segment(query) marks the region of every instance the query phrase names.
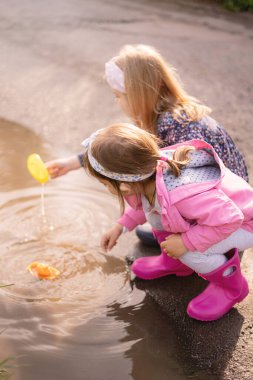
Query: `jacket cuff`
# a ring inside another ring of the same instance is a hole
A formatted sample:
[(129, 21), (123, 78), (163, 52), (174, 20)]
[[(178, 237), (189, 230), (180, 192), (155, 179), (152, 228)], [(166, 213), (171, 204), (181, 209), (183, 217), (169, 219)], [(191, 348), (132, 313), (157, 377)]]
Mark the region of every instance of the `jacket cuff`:
[(186, 233), (182, 233), (181, 235), (182, 241), (183, 239), (184, 244), (190, 252), (193, 252), (197, 250), (196, 247), (193, 246), (188, 237)]
[(83, 165), (84, 159), (84, 153), (82, 152), (78, 154), (77, 153), (77, 157), (79, 161), (81, 167), (85, 166)]
[(133, 219), (129, 217), (125, 214), (124, 215), (120, 217), (117, 221), (117, 223), (121, 224), (121, 225), (129, 231), (131, 231), (138, 225)]

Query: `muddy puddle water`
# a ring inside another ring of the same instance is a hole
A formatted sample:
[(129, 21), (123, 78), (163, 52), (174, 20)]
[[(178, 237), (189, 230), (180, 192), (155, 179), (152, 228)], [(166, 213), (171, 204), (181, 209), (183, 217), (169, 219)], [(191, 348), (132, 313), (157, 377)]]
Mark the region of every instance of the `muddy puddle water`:
[[(1, 165), (2, 176), (0, 199), (1, 236), (0, 243), (0, 284), (14, 284), (0, 290), (0, 360), (9, 356), (14, 356), (17, 367), (11, 370), (11, 379), (17, 380), (70, 380), (123, 380), (128, 379), (163, 380), (168, 379), (179, 380), (188, 378), (180, 363), (176, 336), (166, 317), (150, 299), (131, 282), (124, 258), (130, 251), (135, 239), (133, 235), (125, 236), (109, 255), (104, 254), (99, 247), (100, 235), (109, 227), (118, 215), (118, 206), (116, 200), (108, 195), (82, 172), (70, 174), (64, 178), (50, 182), (44, 187), (45, 215), (41, 211), (41, 188), (28, 175), (25, 170), (25, 161), (27, 154), (31, 152), (31, 145), (41, 154), (47, 155), (46, 148), (42, 145), (26, 130), (11, 126), (1, 125), (1, 148), (4, 153)], [(32, 261), (43, 261), (60, 270), (60, 277), (52, 281), (40, 281), (28, 274), (27, 267)]]

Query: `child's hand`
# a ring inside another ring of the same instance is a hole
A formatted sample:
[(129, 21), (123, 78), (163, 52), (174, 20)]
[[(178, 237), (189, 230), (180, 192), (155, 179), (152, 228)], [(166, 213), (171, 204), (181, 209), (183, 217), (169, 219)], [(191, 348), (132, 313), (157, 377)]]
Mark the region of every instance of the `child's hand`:
[(163, 241), (160, 245), (161, 247), (168, 255), (169, 256), (175, 259), (177, 259), (179, 258), (188, 251), (188, 250), (183, 241), (180, 234), (173, 234), (169, 236), (168, 236), (165, 241)]
[(109, 251), (115, 246), (120, 235), (122, 234), (123, 230), (123, 226), (117, 223), (101, 237), (100, 245), (103, 250), (107, 252), (108, 251)]
[(71, 157), (60, 159), (53, 160), (45, 163), (51, 178), (55, 178), (64, 175), (70, 171), (72, 170), (79, 169), (80, 167), (80, 163), (77, 156), (71, 156)]

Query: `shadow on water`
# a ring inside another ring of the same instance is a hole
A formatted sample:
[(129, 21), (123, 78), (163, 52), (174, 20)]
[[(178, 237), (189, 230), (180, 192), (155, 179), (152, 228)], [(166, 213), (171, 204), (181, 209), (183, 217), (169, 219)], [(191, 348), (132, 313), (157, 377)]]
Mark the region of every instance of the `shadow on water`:
[[(115, 303), (108, 306), (108, 316), (114, 316), (116, 321), (123, 321), (125, 325), (126, 335), (120, 341), (123, 345), (131, 339), (134, 343), (125, 352), (125, 356), (131, 360), (132, 366), (130, 374), (134, 380), (150, 380), (157, 379), (161, 380), (174, 379), (186, 379), (191, 377), (192, 373), (187, 372), (182, 364), (181, 351), (180, 347), (178, 343), (178, 338), (174, 327), (170, 322), (168, 318), (160, 309), (156, 303), (147, 295), (141, 304), (134, 306), (126, 306)], [(214, 377), (209, 377), (205, 373), (205, 379), (214, 379)], [(195, 379), (201, 379), (204, 377), (198, 376), (194, 376)]]

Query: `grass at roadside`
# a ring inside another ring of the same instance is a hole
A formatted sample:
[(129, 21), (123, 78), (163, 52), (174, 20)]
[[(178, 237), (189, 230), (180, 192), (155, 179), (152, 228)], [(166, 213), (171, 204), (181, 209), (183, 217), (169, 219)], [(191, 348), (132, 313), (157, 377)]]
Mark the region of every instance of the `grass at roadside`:
[(237, 12), (238, 11), (247, 11), (252, 12), (253, 10), (253, 0), (222, 0), (222, 2), (225, 8), (231, 11)]
[(9, 379), (11, 375), (9, 371), (9, 369), (14, 368), (15, 366), (13, 363), (13, 362), (15, 359), (15, 357), (8, 357), (0, 362), (0, 380), (7, 380)]

